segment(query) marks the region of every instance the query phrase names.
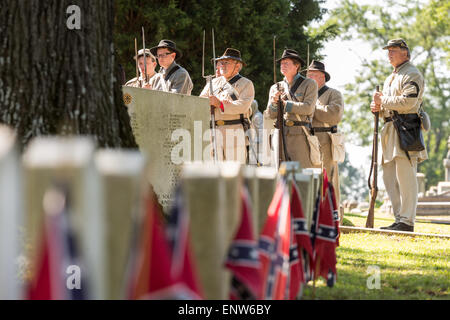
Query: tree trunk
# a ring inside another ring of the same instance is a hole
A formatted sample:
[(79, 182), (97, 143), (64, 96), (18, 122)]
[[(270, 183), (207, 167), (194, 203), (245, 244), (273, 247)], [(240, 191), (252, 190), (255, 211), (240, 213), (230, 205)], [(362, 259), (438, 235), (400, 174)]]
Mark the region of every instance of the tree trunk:
[[(16, 128), (22, 149), (34, 137), (42, 135), (90, 135), (94, 137), (99, 147), (111, 147), (136, 148), (127, 112), (123, 103), (120, 85), (117, 79), (118, 72), (113, 43), (114, 7), (112, 0), (52, 0), (48, 1), (36, 0), (2, 0), (0, 12), (0, 122)], [(76, 11), (67, 11), (70, 5), (79, 6), (80, 14), (76, 16)], [(69, 24), (80, 18), (80, 29), (76, 29), (76, 24)]]

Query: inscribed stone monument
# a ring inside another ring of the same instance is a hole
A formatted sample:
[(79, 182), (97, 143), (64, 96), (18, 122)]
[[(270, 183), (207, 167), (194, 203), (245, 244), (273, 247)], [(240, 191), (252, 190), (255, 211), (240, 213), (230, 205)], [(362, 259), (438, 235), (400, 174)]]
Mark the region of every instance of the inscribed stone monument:
[(150, 163), (149, 174), (149, 181), (152, 185), (165, 212), (169, 209), (173, 202), (175, 186), (180, 175), (181, 165), (185, 162), (211, 160), (210, 123), (210, 108), (208, 99), (198, 97), (130, 87), (123, 87), (124, 100), (128, 110), (134, 135), (141, 151), (147, 155)]

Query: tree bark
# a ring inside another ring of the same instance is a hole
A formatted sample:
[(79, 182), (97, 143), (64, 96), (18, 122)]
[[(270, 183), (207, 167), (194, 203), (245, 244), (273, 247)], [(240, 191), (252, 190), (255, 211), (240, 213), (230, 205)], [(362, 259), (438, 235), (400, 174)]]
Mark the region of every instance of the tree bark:
[[(117, 148), (137, 148), (132, 132), (128, 115), (122, 99), (121, 87), (117, 78), (118, 72), (113, 41), (114, 5), (112, 0), (52, 0), (48, 1), (36, 0), (1, 0), (0, 13), (0, 122), (16, 128), (22, 150), (33, 137), (44, 135), (92, 135), (100, 147)], [(80, 7), (81, 29), (69, 29), (66, 22), (73, 15), (66, 10), (71, 4)]]

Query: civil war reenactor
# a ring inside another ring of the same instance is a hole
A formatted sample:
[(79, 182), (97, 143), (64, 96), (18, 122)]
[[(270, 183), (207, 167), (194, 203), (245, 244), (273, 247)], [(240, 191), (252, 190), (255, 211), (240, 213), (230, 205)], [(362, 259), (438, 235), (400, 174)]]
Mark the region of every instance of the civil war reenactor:
[[(139, 76), (132, 79), (127, 82), (124, 86), (136, 87), (148, 89), (152, 89), (152, 84), (155, 78), (156, 74), (155, 67), (156, 69), (157, 64), (155, 56), (151, 53), (149, 49), (145, 49), (146, 56), (144, 60), (144, 48), (138, 51), (138, 55), (133, 58), (138, 60)], [(147, 73), (147, 78), (144, 77), (146, 71)], [(145, 69), (145, 63), (148, 64)]]
[(395, 219), (395, 223), (382, 229), (414, 232), (414, 226), (418, 196), (418, 187), (416, 175), (417, 171), (417, 164), (428, 158), (426, 149), (422, 151), (411, 151), (405, 152), (401, 147), (399, 137), (392, 120), (399, 117), (408, 123), (418, 121), (418, 113), (424, 90), (424, 79), (421, 73), (410, 61), (410, 50), (406, 42), (402, 39), (389, 40), (383, 49), (388, 51), (388, 59), (394, 69), (392, 73), (384, 82), (383, 91), (374, 93), (371, 108), (372, 113), (379, 112), (384, 121), (381, 134), (383, 178), (387, 193), (391, 201)]
[(210, 105), (214, 107), (215, 123), (217, 131), (216, 138), (218, 160), (222, 161), (226, 160), (235, 161), (246, 163), (247, 153), (245, 132), (250, 128), (251, 107), (255, 93), (252, 81), (240, 75), (240, 71), (246, 65), (242, 58), (239, 50), (231, 48), (227, 48), (222, 56), (216, 59), (218, 72), (220, 76), (212, 79), (213, 94), (210, 95), (210, 86), (208, 82), (199, 97), (208, 97)]
[(338, 90), (329, 87), (325, 84), (330, 80), (330, 75), (325, 69), (325, 65), (319, 61), (313, 60), (308, 68), (307, 77), (314, 80), (318, 86), (318, 96), (312, 123), (314, 134), (318, 137), (320, 145), (320, 149), (322, 157), (323, 165), (334, 188), (337, 202), (339, 207), (340, 199), (340, 191), (338, 165), (337, 161), (333, 161), (332, 150), (332, 142), (330, 134), (337, 132), (337, 127), (343, 116), (344, 106), (343, 96)]
[[(292, 49), (286, 49), (277, 61), (280, 62), (280, 71), (284, 75), (284, 79), (270, 88), (269, 99), (265, 114), (272, 119), (276, 119), (278, 111), (278, 103), (280, 97), (285, 111), (284, 116), (287, 154), (289, 155), (291, 161), (299, 161), (301, 168), (309, 168), (313, 167), (310, 156), (310, 148), (306, 134), (310, 134), (311, 122), (315, 108), (318, 92), (317, 85), (314, 80), (306, 78), (300, 74), (301, 67), (306, 65), (305, 61), (299, 56), (298, 52)], [(283, 161), (288, 160), (283, 152)]]
[(161, 40), (157, 46), (150, 49), (151, 53), (156, 57), (161, 68), (156, 79), (154, 80), (153, 89), (168, 92), (190, 95), (193, 88), (193, 83), (187, 70), (175, 62), (182, 57), (182, 52), (177, 48), (175, 42), (168, 40)]

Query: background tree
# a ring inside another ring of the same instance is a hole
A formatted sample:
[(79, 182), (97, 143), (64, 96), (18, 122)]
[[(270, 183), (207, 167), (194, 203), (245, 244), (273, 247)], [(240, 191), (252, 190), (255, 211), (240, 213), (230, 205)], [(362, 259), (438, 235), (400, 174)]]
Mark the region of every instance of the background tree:
[[(429, 156), (428, 160), (419, 165), (419, 171), (425, 173), (427, 178), (427, 186), (435, 185), (444, 178), (442, 160), (445, 155), (447, 138), (450, 134), (449, 121), (449, 57), (450, 53), (448, 43), (450, 32), (450, 22), (448, 14), (450, 10), (450, 2), (437, 0), (421, 1), (411, 1), (406, 4), (398, 4), (394, 1), (387, 1), (383, 6), (371, 5), (359, 5), (355, 1), (343, 0), (339, 7), (331, 12), (331, 18), (326, 22), (326, 27), (338, 26), (343, 39), (361, 39), (370, 43), (374, 51), (379, 51), (383, 53), (382, 47), (390, 38), (404, 38), (412, 50), (412, 61), (425, 77), (424, 108), (430, 115), (432, 123), (432, 129), (424, 135)], [(376, 59), (370, 61), (363, 59), (360, 74), (353, 83), (347, 85), (344, 95), (346, 99), (346, 110), (344, 118), (344, 122), (351, 127), (352, 137), (355, 141), (366, 145), (371, 143), (373, 128), (373, 119), (369, 107), (372, 95), (377, 84), (382, 85), (385, 78), (393, 71), (384, 53), (384, 58)]]
[[(118, 49), (120, 63), (124, 65), (128, 79), (135, 77), (134, 52), (134, 37), (138, 38), (138, 43), (141, 44), (141, 27), (145, 26), (147, 47), (156, 46), (161, 39), (170, 39), (176, 42), (178, 47), (183, 51), (183, 57), (179, 62), (189, 71), (194, 84), (193, 95), (199, 95), (206, 82), (201, 76), (201, 66), (203, 30), (207, 31), (206, 42), (206, 72), (212, 75), (213, 69), (210, 60), (212, 56), (211, 29), (215, 28), (216, 56), (221, 55), (227, 47), (232, 47), (240, 50), (247, 67), (241, 73), (254, 82), (257, 99), (261, 110), (265, 109), (268, 97), (268, 91), (273, 82), (272, 42), (273, 36), (277, 35), (277, 58), (281, 55), (284, 47), (296, 48), (306, 60), (308, 42), (310, 46), (311, 58), (317, 58), (316, 52), (322, 47), (325, 40), (334, 35), (335, 26), (329, 26), (325, 32), (307, 34), (306, 27), (314, 20), (320, 20), (326, 11), (319, 6), (325, 1), (311, 0), (290, 1), (286, 0), (251, 0), (247, 1), (235, 0), (187, 0), (183, 1), (167, 0), (154, 1), (134, 0), (117, 0), (115, 37)], [(276, 78), (282, 79), (279, 73)]]
[(367, 181), (363, 171), (356, 167), (352, 166), (349, 160), (348, 154), (347, 153), (344, 162), (339, 164), (340, 186), (341, 196), (341, 200), (354, 200), (361, 201), (367, 198), (369, 194), (369, 190), (367, 186)]
[[(127, 112), (122, 100), (121, 89), (116, 79), (117, 67), (112, 34), (114, 23), (114, 6), (111, 0), (94, 1), (84, 0), (53, 0), (49, 1), (31, 0), (25, 1), (3, 0), (0, 9), (0, 108), (0, 122), (16, 128), (21, 146), (25, 147), (31, 138), (41, 135), (68, 134), (93, 135), (100, 147), (136, 147)], [(69, 29), (67, 23), (71, 18), (76, 19), (74, 11), (67, 13), (67, 9), (71, 4), (80, 7), (81, 29)]]

